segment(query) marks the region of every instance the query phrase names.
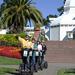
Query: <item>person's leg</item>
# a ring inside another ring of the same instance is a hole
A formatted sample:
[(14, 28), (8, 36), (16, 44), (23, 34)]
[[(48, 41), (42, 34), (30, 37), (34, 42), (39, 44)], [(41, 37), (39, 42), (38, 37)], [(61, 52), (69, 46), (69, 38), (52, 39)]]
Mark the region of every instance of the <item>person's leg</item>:
[(20, 53), (21, 53), (22, 62), (26, 64), (27, 61), (25, 60), (27, 59), (24, 55), (24, 50), (26, 49), (22, 49)]
[(39, 50), (38, 62), (40, 65), (40, 61), (41, 55), (40, 57), (40, 52)]
[(41, 50), (39, 53), (40, 65), (42, 63), (43, 59), (43, 52)]
[(32, 54), (32, 63), (34, 66), (35, 62), (35, 51), (33, 51)]
[(27, 66), (25, 66), (27, 63), (27, 58), (28, 57), (24, 56), (24, 50), (25, 50), (27, 49), (22, 49), (21, 52), (21, 56), (23, 64), (22, 67), (25, 71), (25, 67)]
[(42, 50), (42, 61), (44, 61), (44, 50)]
[(30, 58), (29, 53), (30, 52), (29, 49), (27, 49), (28, 53), (27, 54), (27, 62), (29, 65), (29, 59), (30, 61), (29, 56)]
[(36, 56), (35, 59), (35, 63), (38, 63), (38, 56)]

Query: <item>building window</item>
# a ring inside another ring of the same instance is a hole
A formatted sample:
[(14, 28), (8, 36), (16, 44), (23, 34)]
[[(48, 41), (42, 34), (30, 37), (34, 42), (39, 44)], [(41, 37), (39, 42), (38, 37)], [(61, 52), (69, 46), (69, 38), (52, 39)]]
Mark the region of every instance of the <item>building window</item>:
[(67, 31), (67, 35), (68, 39), (73, 39), (73, 32), (71, 31)]
[(74, 24), (73, 26), (75, 26)]
[(74, 25), (70, 25), (68, 26), (72, 26)]
[(75, 41), (75, 32), (73, 32), (73, 38)]
[(75, 20), (75, 17), (72, 19)]
[(68, 25), (65, 25), (66, 28)]
[(54, 25), (56, 26), (51, 26), (51, 28), (61, 27), (59, 26), (61, 25)]

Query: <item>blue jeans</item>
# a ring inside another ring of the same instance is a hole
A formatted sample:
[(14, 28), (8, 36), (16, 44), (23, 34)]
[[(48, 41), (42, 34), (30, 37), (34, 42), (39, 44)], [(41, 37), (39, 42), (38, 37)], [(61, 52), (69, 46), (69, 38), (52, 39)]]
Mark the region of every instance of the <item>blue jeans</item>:
[(32, 54), (32, 65), (35, 65), (35, 60), (36, 54), (35, 56), (35, 51), (33, 49)]

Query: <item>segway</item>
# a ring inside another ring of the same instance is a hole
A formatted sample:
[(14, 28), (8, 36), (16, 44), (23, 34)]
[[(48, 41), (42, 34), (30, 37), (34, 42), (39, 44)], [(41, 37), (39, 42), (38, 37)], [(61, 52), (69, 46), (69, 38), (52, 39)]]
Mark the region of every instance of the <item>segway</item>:
[[(19, 70), (19, 74), (22, 75), (33, 75), (33, 72), (31, 72), (30, 67), (31, 66), (27, 63), (22, 63), (21, 65), (20, 63)], [(27, 50), (23, 50), (23, 51), (22, 55), (23, 53), (23, 57), (27, 57), (28, 55), (28, 51)], [(23, 59), (22, 58), (22, 60), (23, 60)], [(28, 68), (28, 66), (29, 66), (29, 67)]]
[(30, 71), (33, 72), (34, 72), (34, 66), (32, 64), (32, 55), (33, 51), (31, 51), (29, 52), (30, 60)]
[(37, 71), (42, 68), (40, 68), (41, 66), (40, 67), (41, 62), (41, 57), (39, 56), (42, 56), (38, 53), (40, 53), (37, 49), (35, 52), (36, 62), (36, 63), (35, 67)]
[(45, 62), (44, 58), (42, 61), (43, 51), (40, 51), (39, 54), (38, 63), (39, 65), (39, 69), (42, 70), (45, 68), (46, 70), (48, 68), (48, 64), (46, 60)]
[[(31, 58), (32, 63), (31, 61), (30, 65), (31, 63), (31, 71), (34, 72), (38, 72), (38, 66), (36, 61), (36, 57), (37, 55), (36, 54), (36, 50), (32, 50), (32, 52), (31, 50), (29, 54)], [(33, 60), (34, 61), (33, 59), (34, 58), (35, 59), (35, 64), (33, 64)], [(33, 52), (35, 55), (35, 56), (33, 57)]]
[(44, 55), (44, 51), (41, 51), (41, 65), (40, 65), (42, 70), (42, 68), (43, 68), (47, 69), (48, 67), (48, 62), (44, 60), (44, 58), (42, 60), (42, 55), (44, 57), (45, 53)]

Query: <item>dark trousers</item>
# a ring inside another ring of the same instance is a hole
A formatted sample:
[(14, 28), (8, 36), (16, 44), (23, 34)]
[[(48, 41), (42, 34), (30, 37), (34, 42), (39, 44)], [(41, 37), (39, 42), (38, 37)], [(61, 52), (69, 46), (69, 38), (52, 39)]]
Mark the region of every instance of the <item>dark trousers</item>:
[[(25, 65), (26, 64), (29, 62), (28, 60), (29, 56), (28, 58), (29, 54), (29, 49), (27, 48), (22, 48), (21, 53), (22, 61)], [(27, 50), (28, 51), (27, 56), (23, 56), (24, 50)]]
[(33, 49), (32, 54), (32, 62), (33, 66), (35, 63), (35, 59), (36, 55), (35, 57), (35, 51)]

